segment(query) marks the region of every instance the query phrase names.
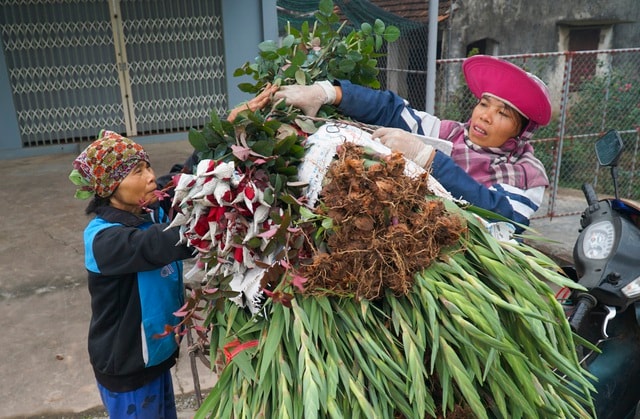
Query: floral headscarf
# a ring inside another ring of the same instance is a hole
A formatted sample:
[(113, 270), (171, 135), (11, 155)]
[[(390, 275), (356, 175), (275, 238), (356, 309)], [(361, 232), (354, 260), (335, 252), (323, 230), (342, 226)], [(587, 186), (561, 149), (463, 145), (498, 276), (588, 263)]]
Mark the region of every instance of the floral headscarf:
[(76, 185), (81, 187), (76, 191), (75, 198), (86, 199), (95, 195), (104, 198), (109, 197), (128, 174), (140, 161), (149, 162), (149, 156), (140, 145), (112, 131), (102, 130), (95, 141), (86, 148), (73, 162), (73, 169), (69, 176), (70, 180)]

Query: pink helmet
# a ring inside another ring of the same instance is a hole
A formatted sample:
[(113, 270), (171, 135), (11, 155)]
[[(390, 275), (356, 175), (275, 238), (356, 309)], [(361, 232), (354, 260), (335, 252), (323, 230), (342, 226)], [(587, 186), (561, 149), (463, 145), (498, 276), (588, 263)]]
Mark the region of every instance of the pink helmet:
[(484, 55), (475, 55), (465, 60), (462, 67), (465, 78), (472, 93), (479, 99), (486, 93), (503, 101), (514, 108), (528, 119), (542, 126), (547, 125), (551, 117), (551, 105), (548, 90), (545, 84), (536, 76), (523, 70), (519, 67), (513, 64), (495, 57)]

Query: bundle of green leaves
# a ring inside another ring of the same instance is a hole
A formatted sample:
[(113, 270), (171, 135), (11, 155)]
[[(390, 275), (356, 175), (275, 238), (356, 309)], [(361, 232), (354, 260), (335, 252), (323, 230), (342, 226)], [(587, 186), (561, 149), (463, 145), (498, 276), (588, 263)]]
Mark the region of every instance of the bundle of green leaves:
[[(377, 301), (321, 296), (291, 299), (287, 306), (271, 299), (266, 301), (264, 318), (253, 316), (235, 305), (228, 305), (211, 319), (211, 356), (224, 355), (218, 381), (195, 417), (277, 418), (356, 417), (405, 418), (443, 417), (511, 418), (534, 417), (572, 418), (593, 416), (590, 377), (580, 366), (575, 351), (574, 337), (549, 285), (571, 286), (547, 257), (523, 245), (495, 241), (471, 213), (451, 207), (450, 211), (466, 217), (470, 229), (468, 237), (461, 240), (464, 251), (442, 256), (427, 269), (417, 273), (412, 291), (406, 297), (398, 297), (389, 292)], [(233, 351), (240, 345), (245, 345), (242, 351)]]

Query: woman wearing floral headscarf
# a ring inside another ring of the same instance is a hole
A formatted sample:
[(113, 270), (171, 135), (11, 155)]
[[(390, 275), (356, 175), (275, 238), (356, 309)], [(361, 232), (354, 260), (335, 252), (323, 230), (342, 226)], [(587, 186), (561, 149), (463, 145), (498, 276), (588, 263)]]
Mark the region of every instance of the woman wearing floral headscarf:
[(172, 314), (184, 304), (181, 260), (192, 257), (192, 249), (180, 244), (179, 228), (168, 228), (168, 216), (158, 201), (155, 175), (150, 166), (148, 155), (140, 145), (113, 132), (103, 130), (95, 141), (86, 148), (74, 161), (70, 179), (80, 187), (76, 193), (77, 198), (92, 198), (85, 212), (95, 215), (84, 231), (85, 257), (92, 312), (88, 338), (88, 350), (103, 403), (111, 418), (177, 418), (170, 368), (175, 364), (178, 350), (177, 336), (166, 331), (175, 327), (180, 320)]
[[(528, 225), (529, 219), (540, 206), (548, 180), (542, 163), (534, 157), (533, 149), (529, 141), (538, 127), (549, 123), (551, 115), (549, 94), (543, 82), (533, 75), (506, 61), (494, 57), (479, 55), (465, 59), (463, 71), (471, 92), (479, 99), (467, 123), (439, 119), (427, 113), (410, 108), (407, 101), (390, 91), (379, 91), (352, 84), (348, 81), (320, 82), (310, 86), (284, 86), (273, 96), (303, 110), (307, 115), (314, 115), (323, 104), (335, 104), (341, 113), (362, 122), (386, 127), (377, 129), (372, 135), (390, 148), (404, 153), (406, 157), (431, 170), (431, 174), (454, 196), (503, 216), (519, 224)], [(448, 140), (451, 144), (441, 150), (435, 150), (426, 137)]]

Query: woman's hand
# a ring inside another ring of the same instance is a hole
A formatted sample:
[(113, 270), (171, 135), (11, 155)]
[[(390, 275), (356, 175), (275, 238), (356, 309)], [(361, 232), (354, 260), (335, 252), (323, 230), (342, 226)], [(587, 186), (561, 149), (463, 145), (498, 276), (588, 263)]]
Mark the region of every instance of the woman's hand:
[(271, 100), (271, 96), (278, 90), (278, 86), (267, 83), (265, 87), (261, 93), (247, 102), (236, 107), (230, 112), (227, 118), (228, 122), (233, 122), (239, 113), (245, 110), (249, 110), (254, 113), (256, 110), (264, 108)]
[(336, 102), (337, 94), (336, 88), (328, 81), (323, 81), (308, 85), (292, 85), (282, 86), (274, 96), (277, 99), (284, 99), (286, 104), (301, 109), (305, 115), (312, 117), (316, 115), (321, 106), (327, 104), (332, 105)]
[(420, 166), (427, 169), (431, 164), (434, 152), (434, 148), (430, 145), (425, 144), (419, 137), (403, 129), (395, 128), (382, 127), (372, 133), (372, 138), (377, 138), (382, 143), (394, 151), (403, 153), (406, 158), (413, 161)]

